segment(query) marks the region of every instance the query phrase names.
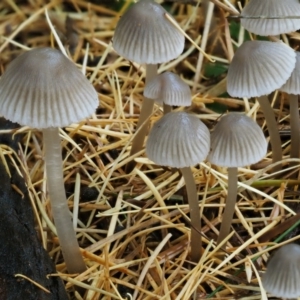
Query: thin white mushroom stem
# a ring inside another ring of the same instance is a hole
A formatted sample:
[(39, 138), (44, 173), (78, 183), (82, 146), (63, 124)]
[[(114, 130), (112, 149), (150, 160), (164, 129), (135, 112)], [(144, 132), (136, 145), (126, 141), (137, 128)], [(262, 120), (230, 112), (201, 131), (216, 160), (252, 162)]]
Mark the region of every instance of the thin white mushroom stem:
[(291, 146), (290, 157), (293, 158), (299, 158), (300, 142), (300, 123), (299, 112), (298, 99), (298, 95), (294, 95), (290, 94), (289, 96), (290, 108), (290, 114), (291, 134)]
[(217, 245), (218, 245), (229, 235), (233, 217), (235, 209), (235, 207), (237, 196), (237, 168), (235, 167), (231, 167), (233, 168), (228, 168), (228, 191), (225, 208), (222, 220), (219, 236), (217, 241)]
[[(277, 162), (282, 160), (282, 152), (281, 141), (278, 129), (278, 126), (276, 121), (274, 112), (272, 107), (267, 96), (262, 96), (257, 98), (264, 115), (270, 137), (270, 141), (272, 149), (272, 159), (273, 163)], [(283, 165), (279, 164), (273, 168), (273, 171), (277, 171), (281, 170), (282, 166)]]
[(61, 140), (59, 136), (59, 128), (50, 128), (48, 129), (43, 129), (43, 140), (45, 152), (45, 160), (47, 181), (52, 213), (64, 259), (67, 269), (69, 273), (81, 273), (87, 269), (81, 254), (75, 232), (72, 223), (69, 209), (68, 208), (64, 185), (62, 156), (61, 151)]
[[(154, 104), (154, 100), (144, 97), (144, 101), (143, 101), (139, 118), (137, 125), (137, 129), (141, 128), (140, 129), (133, 139), (132, 144), (130, 155), (133, 155), (141, 150), (143, 146), (144, 142), (148, 129), (150, 121), (150, 119), (149, 118), (153, 111)], [(154, 64), (147, 64), (146, 67), (146, 80), (145, 85), (148, 82), (157, 75), (157, 64), (153, 65)], [(135, 164), (134, 160), (128, 164), (126, 168), (127, 172), (131, 172), (135, 165)], [(147, 123), (144, 121), (148, 119)]]
[(192, 227), (191, 230), (191, 260), (196, 263), (198, 263), (200, 259), (201, 255), (202, 248), (201, 225), (200, 211), (198, 201), (197, 190), (193, 174), (190, 167), (185, 167), (180, 169), (185, 181), (188, 199), (190, 210), (190, 215)]

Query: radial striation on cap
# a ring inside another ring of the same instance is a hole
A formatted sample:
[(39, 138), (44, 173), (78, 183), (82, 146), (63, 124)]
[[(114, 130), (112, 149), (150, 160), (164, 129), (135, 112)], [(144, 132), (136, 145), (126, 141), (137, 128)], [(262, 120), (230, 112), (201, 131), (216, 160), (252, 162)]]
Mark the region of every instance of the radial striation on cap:
[(156, 76), (146, 84), (144, 91), (144, 96), (148, 98), (153, 99), (160, 103), (164, 103), (171, 106), (190, 106), (192, 102), (191, 92), (189, 87), (178, 75), (171, 72), (166, 72)]
[(299, 283), (300, 279), (300, 246), (296, 244), (288, 244), (283, 246), (278, 250), (275, 253), (270, 259), (267, 265), (267, 270), (262, 279), (263, 286), (268, 292), (277, 297), (281, 297), (289, 299), (294, 298), (300, 297), (300, 287)]
[(246, 41), (238, 48), (229, 67), (227, 77), (227, 90), (230, 95), (234, 97), (259, 97), (263, 95), (266, 95), (281, 87), (289, 78), (296, 64), (296, 56), (295, 51), (283, 43), (279, 42), (259, 41)]
[(229, 113), (221, 118), (215, 127), (211, 135), (211, 149), (207, 159), (214, 164), (223, 167), (241, 167), (255, 163), (261, 160), (266, 155), (267, 149), (267, 142), (261, 128), (252, 119), (245, 115), (238, 113)]
[(180, 168), (192, 166), (204, 160), (209, 152), (210, 138), (209, 130), (207, 128), (196, 116), (183, 112), (170, 112), (162, 117), (160, 120), (155, 123), (149, 135), (146, 146), (146, 152), (148, 157), (158, 165)]
[(300, 94), (300, 52), (296, 52), (296, 65), (291, 75), (288, 80), (280, 89), (280, 90), (285, 92), (291, 94), (297, 95)]
[(91, 115), (95, 110), (99, 104), (97, 93), (92, 85), (69, 59), (64, 56), (60, 51), (49, 48), (38, 48), (24, 53), (11, 62), (7, 69), (4, 73), (0, 80), (0, 114), (12, 121), (24, 125), (39, 129), (53, 127), (62, 127), (81, 120)]
[(182, 53), (184, 46), (184, 37), (182, 33), (166, 18), (165, 14), (169, 15), (163, 7), (152, 0), (140, 0), (126, 11), (117, 24), (113, 38), (113, 46), (117, 53), (127, 59), (142, 64), (155, 64), (169, 61), (177, 57)]
[[(291, 16), (300, 16), (300, 5), (299, 0), (255, 0), (251, 0), (244, 8), (241, 13), (241, 16), (247, 18), (241, 18), (241, 23), (244, 28), (253, 33), (264, 36), (271, 35), (277, 35), (285, 33), (289, 33), (300, 29), (300, 18), (288, 18)], [(280, 17), (276, 19), (260, 18), (256, 18), (260, 16), (271, 17)], [(255, 17), (252, 20), (251, 17)]]

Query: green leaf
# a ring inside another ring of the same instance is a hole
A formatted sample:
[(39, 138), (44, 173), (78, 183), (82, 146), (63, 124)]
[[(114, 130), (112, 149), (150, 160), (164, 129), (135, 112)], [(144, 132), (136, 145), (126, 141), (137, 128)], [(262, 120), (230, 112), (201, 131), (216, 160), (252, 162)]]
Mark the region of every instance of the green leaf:
[(217, 102), (213, 102), (215, 103), (206, 104), (206, 107), (214, 111), (215, 112), (220, 114), (225, 113), (228, 109), (229, 108), (225, 105)]
[(204, 76), (209, 78), (213, 78), (218, 76), (226, 72), (228, 68), (227, 66), (221, 63), (216, 62), (214, 63), (206, 63), (204, 66)]
[[(235, 40), (236, 41), (238, 41), (241, 25), (241, 24), (234, 21), (231, 21), (229, 25), (229, 27), (231, 38)], [(245, 30), (244, 41), (250, 40), (250, 36), (248, 32), (246, 31)]]

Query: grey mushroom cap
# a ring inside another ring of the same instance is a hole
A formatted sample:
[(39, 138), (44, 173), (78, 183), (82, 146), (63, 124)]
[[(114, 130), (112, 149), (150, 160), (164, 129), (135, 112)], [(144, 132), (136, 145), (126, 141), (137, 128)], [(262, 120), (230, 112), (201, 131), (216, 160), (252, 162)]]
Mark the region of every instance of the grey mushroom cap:
[(283, 246), (278, 250), (275, 253), (270, 259), (267, 265), (267, 270), (262, 279), (263, 286), (266, 290), (268, 292), (277, 297), (281, 297), (290, 299), (300, 297), (300, 283), (299, 285), (300, 277), (300, 246), (296, 244), (288, 244)]
[[(248, 18), (241, 18), (241, 23), (244, 28), (251, 32), (256, 34), (265, 36), (270, 35), (277, 35), (285, 33), (289, 33), (300, 29), (300, 18), (287, 18), (290, 16), (300, 16), (300, 7), (299, 0), (255, 0), (251, 0), (243, 9), (240, 15)], [(258, 19), (259, 16), (276, 17), (281, 17), (276, 19), (272, 19), (264, 18)], [(257, 17), (252, 19), (251, 17)]]
[(40, 129), (52, 127), (62, 127), (81, 120), (91, 115), (95, 110), (99, 104), (97, 93), (92, 85), (75, 65), (59, 51), (51, 48), (38, 48), (24, 53), (11, 62), (2, 76), (0, 80), (0, 114), (12, 121), (24, 125)]
[(150, 132), (146, 145), (146, 152), (148, 157), (154, 162), (159, 165), (177, 168), (189, 167), (197, 164), (205, 159), (209, 151), (210, 141), (210, 136), (209, 131), (205, 125), (194, 115), (189, 114), (185, 112), (170, 112), (157, 121)]
[(238, 48), (233, 58), (228, 70), (227, 81), (227, 90), (230, 95), (234, 97), (259, 97), (263, 95), (266, 95), (281, 87), (287, 81), (295, 67), (296, 61), (296, 56), (295, 51), (283, 43), (279, 42), (259, 41), (246, 41)]
[(182, 53), (184, 46), (184, 37), (182, 33), (166, 18), (165, 14), (168, 14), (172, 18), (162, 6), (152, 0), (140, 0), (126, 11), (117, 24), (113, 38), (113, 46), (117, 53), (127, 59), (142, 64), (154, 64), (167, 62), (177, 57)]
[(285, 92), (291, 94), (297, 95), (300, 94), (300, 52), (296, 52), (296, 65), (291, 75), (288, 80), (280, 89), (280, 90)]
[(166, 72), (156, 76), (146, 84), (144, 91), (144, 96), (148, 98), (153, 99), (160, 103), (164, 103), (171, 106), (190, 106), (192, 102), (191, 92), (189, 87), (178, 75), (171, 72)]
[(267, 152), (267, 142), (261, 129), (256, 122), (255, 122), (249, 117), (243, 114), (237, 113), (229, 113), (221, 118), (215, 127), (211, 135), (211, 148), (207, 160), (214, 164), (223, 167), (241, 167), (255, 163), (264, 158)]

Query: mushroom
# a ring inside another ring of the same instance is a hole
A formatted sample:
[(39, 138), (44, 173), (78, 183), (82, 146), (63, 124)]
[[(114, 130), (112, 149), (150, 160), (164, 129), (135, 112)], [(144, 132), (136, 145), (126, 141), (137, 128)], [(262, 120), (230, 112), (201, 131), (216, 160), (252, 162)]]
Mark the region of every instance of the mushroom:
[(233, 217), (237, 195), (237, 168), (252, 164), (258, 162), (266, 155), (267, 149), (267, 142), (261, 129), (250, 117), (239, 113), (229, 113), (221, 118), (215, 127), (211, 135), (211, 149), (207, 159), (211, 163), (219, 166), (228, 168), (228, 190), (226, 204), (217, 244), (220, 244), (229, 233)]
[(91, 115), (99, 104), (97, 93), (91, 84), (68, 58), (59, 51), (51, 48), (38, 48), (22, 54), (10, 63), (0, 80), (0, 113), (6, 118), (14, 122), (42, 130), (45, 153), (46, 174), (52, 212), (62, 252), (69, 273), (80, 273), (86, 269), (78, 244), (71, 220), (70, 212), (68, 208), (64, 185), (61, 149), (61, 140), (59, 136), (59, 128), (81, 120)]
[[(182, 53), (184, 46), (184, 36), (166, 17), (172, 18), (162, 6), (152, 0), (141, 0), (129, 8), (120, 19), (116, 27), (113, 39), (113, 46), (117, 53), (129, 60), (142, 64), (146, 64), (146, 83), (154, 77), (157, 73), (157, 64), (169, 61), (177, 57)], [(144, 141), (149, 125), (149, 118), (152, 114), (154, 101), (145, 97), (141, 110), (137, 126), (138, 131), (133, 140), (130, 155), (133, 155), (142, 149)], [(131, 171), (135, 164), (133, 161), (127, 165), (127, 171)]]
[(244, 28), (251, 32), (256, 34), (265, 36), (272, 35), (277, 35), (285, 33), (289, 33), (300, 29), (300, 18), (290, 18), (290, 16), (300, 16), (300, 7), (299, 0), (262, 0), (251, 0), (243, 9), (241, 13), (241, 23)]
[(296, 52), (296, 66), (290, 77), (286, 83), (279, 89), (289, 94), (290, 110), (290, 114), (291, 136), (291, 151), (290, 158), (299, 158), (300, 140), (300, 129), (299, 108), (298, 99), (300, 92), (300, 52)]
[[(272, 158), (274, 163), (282, 160), (282, 153), (281, 142), (273, 109), (272, 108), (266, 95), (281, 87), (287, 81), (295, 67), (296, 61), (296, 54), (292, 49), (283, 43), (279, 42), (259, 41), (246, 41), (238, 48), (233, 58), (228, 70), (227, 81), (227, 90), (230, 95), (234, 97), (256, 97), (260, 105), (265, 117), (273, 153)], [(278, 165), (274, 170), (280, 170), (282, 165)]]
[(267, 269), (262, 279), (263, 286), (266, 290), (268, 292), (277, 297), (281, 297), (290, 299), (300, 297), (300, 287), (299, 283), (300, 277), (300, 246), (296, 244), (288, 244), (279, 248), (275, 253), (269, 260), (267, 265)]
[(190, 106), (192, 102), (191, 92), (189, 87), (178, 75), (171, 72), (166, 72), (156, 76), (146, 84), (144, 91), (144, 96), (148, 98), (153, 99), (164, 106), (164, 114), (165, 114), (171, 111), (172, 106)]
[(201, 223), (198, 200), (197, 191), (194, 178), (190, 167), (197, 164), (205, 159), (209, 151), (210, 137), (207, 127), (194, 115), (189, 114), (185, 112), (170, 112), (157, 121), (150, 132), (146, 145), (146, 152), (148, 157), (158, 165), (167, 166), (175, 168), (179, 168), (185, 180), (189, 203), (192, 227), (191, 230), (191, 255), (192, 261), (198, 263), (201, 255), (202, 244), (201, 237)]

